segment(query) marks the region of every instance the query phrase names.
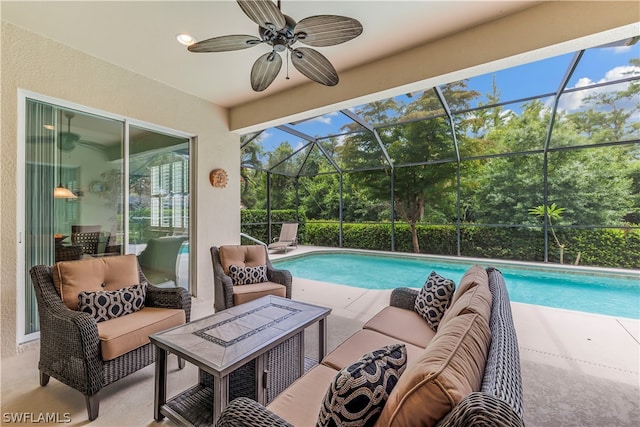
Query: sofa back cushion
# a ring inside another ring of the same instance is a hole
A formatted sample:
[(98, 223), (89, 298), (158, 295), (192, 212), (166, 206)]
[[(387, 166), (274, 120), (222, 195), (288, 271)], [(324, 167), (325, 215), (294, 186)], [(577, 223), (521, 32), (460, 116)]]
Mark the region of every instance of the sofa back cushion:
[(239, 267), (255, 267), (263, 265), (266, 265), (266, 249), (261, 245), (228, 245), (219, 247), (219, 253), (222, 266), (225, 274), (229, 275), (229, 268), (231, 264)]
[(441, 324), (437, 334), (419, 358), (408, 367), (391, 393), (375, 426), (434, 426), (456, 405), (469, 393), (480, 390), (490, 338), (489, 324), (479, 314), (469, 313), (455, 317), (445, 324)]
[(58, 293), (67, 307), (73, 310), (78, 310), (78, 296), (80, 292), (113, 291), (140, 283), (136, 254), (125, 255), (83, 259), (72, 261), (62, 261), (55, 264), (52, 269), (53, 281)]
[(470, 268), (465, 274), (461, 280), (456, 292), (454, 293), (451, 304), (442, 317), (440, 321), (440, 326), (461, 314), (472, 313), (476, 313), (480, 315), (488, 322), (490, 317), (492, 302), (492, 296), (489, 288), (487, 271), (481, 266), (477, 265)]

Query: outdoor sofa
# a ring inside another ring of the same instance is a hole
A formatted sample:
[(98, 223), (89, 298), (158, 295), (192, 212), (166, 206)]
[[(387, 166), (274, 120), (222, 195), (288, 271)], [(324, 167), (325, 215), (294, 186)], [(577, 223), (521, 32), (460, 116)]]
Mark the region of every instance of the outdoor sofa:
[[(355, 425), (396, 426), (523, 426), (523, 403), (518, 345), (509, 300), (502, 273), (498, 269), (475, 266), (466, 272), (443, 313), (435, 332), (427, 321), (416, 312), (416, 300), (422, 291), (400, 287), (392, 292), (389, 305), (380, 311), (357, 332), (342, 343), (265, 407), (250, 399), (241, 397), (230, 402), (217, 421), (217, 427), (242, 426), (303, 426), (322, 425), (337, 425), (336, 420), (349, 416), (350, 404), (358, 405), (357, 399), (364, 399), (366, 408), (356, 415), (365, 421)], [(357, 388), (382, 377), (389, 385), (395, 374), (389, 366), (400, 366), (400, 362), (405, 362), (404, 368), (396, 371), (395, 382), (384, 391), (386, 399), (380, 399), (381, 394)], [(379, 354), (382, 349), (388, 349), (386, 358), (380, 358), (386, 371), (378, 364), (372, 369), (358, 371), (358, 363), (372, 361), (361, 356)]]

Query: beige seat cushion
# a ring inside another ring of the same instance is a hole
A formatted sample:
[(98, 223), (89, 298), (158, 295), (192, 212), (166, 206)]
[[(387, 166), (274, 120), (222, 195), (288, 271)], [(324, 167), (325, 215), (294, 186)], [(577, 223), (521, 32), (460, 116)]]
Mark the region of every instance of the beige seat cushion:
[(321, 405), (329, 386), (339, 371), (323, 365), (317, 365), (287, 388), (270, 403), (267, 408), (287, 421), (294, 426), (315, 426), (318, 419)]
[(481, 315), (488, 323), (492, 305), (492, 297), (488, 283), (488, 276), (485, 270), (479, 266), (474, 266), (466, 272), (461, 280), (460, 285), (453, 298), (450, 306), (445, 312), (441, 320), (440, 325), (444, 324), (459, 315), (467, 313), (476, 313)]
[(140, 283), (137, 258), (134, 254), (127, 255), (93, 258), (71, 261), (62, 261), (55, 264), (52, 269), (53, 280), (57, 291), (67, 307), (73, 310), (78, 310), (78, 294), (83, 291), (91, 292), (102, 291), (112, 291)]
[(418, 359), (409, 365), (393, 390), (375, 426), (433, 426), (467, 395), (473, 391), (478, 391), (481, 385), (490, 338), (490, 330), (486, 321), (478, 314), (470, 313), (457, 316), (445, 324), (440, 326), (436, 336)]
[(338, 370), (342, 369), (352, 364), (366, 353), (376, 350), (384, 346), (390, 345), (398, 343), (405, 344), (407, 351), (407, 361), (410, 362), (417, 359), (424, 350), (423, 348), (401, 341), (397, 339), (372, 330), (363, 329), (357, 332), (343, 342), (323, 359), (322, 364)]
[(286, 296), (286, 289), (284, 285), (272, 282), (264, 282), (260, 283), (244, 285), (233, 286), (233, 295), (234, 305), (237, 305), (254, 300), (263, 296), (270, 295), (279, 296), (285, 298)]
[(229, 275), (229, 265), (235, 265), (241, 267), (254, 267), (266, 264), (266, 249), (261, 245), (224, 245), (219, 248), (220, 259), (225, 274)]
[(101, 348), (102, 360), (111, 360), (130, 351), (149, 343), (149, 335), (160, 332), (166, 329), (184, 324), (186, 320), (185, 312), (181, 309), (174, 309), (150, 307), (145, 307), (138, 311), (124, 316), (97, 323)]
[(391, 306), (387, 306), (380, 311), (363, 326), (364, 329), (370, 329), (395, 338), (403, 342), (412, 344), (420, 347), (425, 348), (435, 335), (435, 333), (421, 316), (414, 311)]

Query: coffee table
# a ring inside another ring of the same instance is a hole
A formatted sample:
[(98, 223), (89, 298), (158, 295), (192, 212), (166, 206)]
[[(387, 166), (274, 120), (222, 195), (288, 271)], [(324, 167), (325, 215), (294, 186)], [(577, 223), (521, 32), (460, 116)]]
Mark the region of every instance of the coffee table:
[[(304, 329), (315, 323), (319, 323), (319, 348), (318, 361), (324, 357), (326, 350), (326, 319), (332, 309), (274, 296), (266, 296), (250, 302), (229, 308), (210, 316), (149, 336), (156, 347), (154, 418), (159, 421), (166, 417), (181, 425), (213, 425), (230, 400), (242, 396), (249, 397), (265, 405), (305, 372), (304, 342)], [(172, 353), (199, 367), (199, 383), (170, 399), (166, 399), (168, 353)]]

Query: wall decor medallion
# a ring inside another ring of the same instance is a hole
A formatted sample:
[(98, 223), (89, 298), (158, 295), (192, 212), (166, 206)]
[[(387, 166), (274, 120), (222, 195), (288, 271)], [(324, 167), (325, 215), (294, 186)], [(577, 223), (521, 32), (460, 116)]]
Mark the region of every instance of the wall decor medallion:
[(222, 169), (215, 169), (210, 172), (210, 177), (209, 175), (210, 182), (213, 187), (223, 188), (227, 186), (228, 180), (228, 175), (226, 171)]

